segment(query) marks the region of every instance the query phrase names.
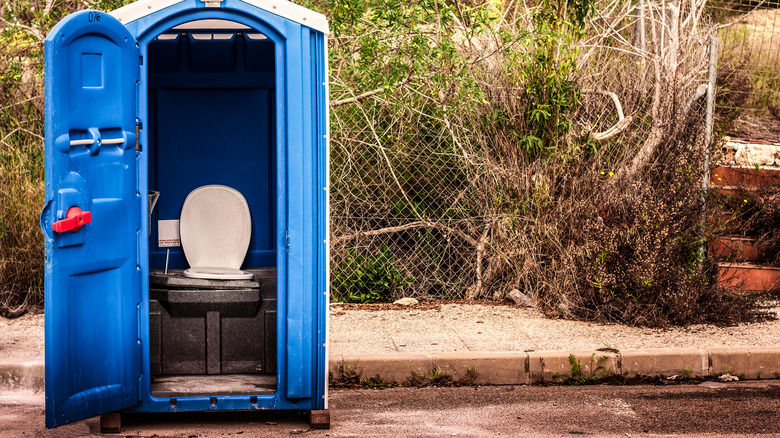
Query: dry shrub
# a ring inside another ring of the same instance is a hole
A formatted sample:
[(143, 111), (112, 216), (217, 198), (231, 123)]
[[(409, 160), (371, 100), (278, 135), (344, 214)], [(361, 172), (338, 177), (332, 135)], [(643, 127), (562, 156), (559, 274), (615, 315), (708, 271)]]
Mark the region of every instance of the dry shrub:
[[(655, 326), (701, 322), (733, 323), (763, 317), (758, 300), (719, 294), (711, 264), (697, 257), (702, 215), (697, 188), (701, 178), (702, 111), (698, 102), (690, 113), (684, 112), (697, 86), (703, 83), (711, 24), (699, 13), (704, 3), (646, 1), (647, 46), (638, 46), (635, 2), (600, 0), (594, 3), (597, 12), (575, 26), (566, 20), (546, 20), (518, 1), (457, 3), (434, 0), (399, 2), (372, 0), (314, 0), (301, 2), (331, 16), (330, 62), (332, 99), (331, 136), (332, 267), (346, 286), (357, 284), (363, 271), (360, 261), (381, 259), (383, 266), (369, 280), (382, 284), (382, 272), (415, 280), (394, 290), (395, 297), (502, 299), (513, 289), (523, 290), (547, 315)], [(7, 82), (3, 83), (0, 161), (3, 223), (0, 253), (0, 300), (12, 306), (41, 301), (42, 253), (37, 218), (42, 193), (40, 69), (24, 75), (24, 66), (40, 66), (40, 36), (65, 13), (85, 5), (71, 1), (24, 1), (1, 6), (6, 22), (20, 21), (26, 28), (4, 27), (1, 66)], [(606, 133), (621, 120), (609, 92), (620, 101), (627, 120), (619, 131), (596, 140), (593, 133)], [(563, 12), (553, 2), (543, 1), (549, 18)], [(126, 1), (94, 2), (98, 8), (109, 9)], [(586, 11), (589, 1), (565, 2)], [(49, 13), (30, 14), (50, 5)]]
[[(776, 126), (780, 115), (780, 68), (780, 0), (768, 0), (759, 4), (746, 1), (734, 3), (729, 10), (740, 13), (723, 20), (731, 24), (718, 31), (720, 41), (719, 56), (719, 69), (725, 72), (724, 76), (719, 73), (719, 112), (726, 116), (720, 124), (720, 130), (727, 134), (757, 140), (777, 141), (780, 137), (780, 127)], [(721, 99), (725, 103), (721, 107)]]
[[(35, 80), (14, 83), (7, 78), (15, 65), (11, 62), (0, 66), (0, 74), (5, 78), (3, 91), (5, 104), (0, 111), (0, 183), (0, 315), (13, 316), (20, 314), (28, 305), (40, 305), (43, 301), (43, 237), (40, 232), (38, 215), (43, 204), (43, 142), (38, 133), (42, 131), (43, 112), (34, 102), (42, 102), (41, 90)], [(23, 100), (27, 104), (17, 104)]]
[[(415, 280), (395, 292), (396, 297), (493, 299), (502, 301), (515, 288), (531, 296), (543, 312), (551, 316), (651, 326), (680, 325), (699, 322), (730, 323), (760, 319), (768, 315), (757, 298), (723, 294), (716, 282), (716, 268), (701, 256), (703, 209), (700, 187), (703, 174), (704, 100), (691, 101), (698, 86), (706, 81), (707, 50), (713, 26), (686, 5), (677, 17), (664, 16), (668, 3), (650, 2), (646, 49), (632, 46), (634, 8), (629, 2), (598, 2), (598, 18), (591, 21), (573, 70), (567, 70), (567, 57), (549, 58), (521, 7), (510, 8), (515, 21), (492, 33), (460, 31), (462, 63), (453, 55), (439, 71), (433, 62), (431, 75), (392, 85), (393, 90), (333, 108), (332, 151), (333, 267), (346, 277), (351, 254), (374, 255), (388, 246), (394, 268)], [(357, 96), (376, 85), (358, 88), (363, 76), (347, 74), (352, 57), (333, 56), (334, 86), (336, 96)], [(529, 147), (529, 136), (543, 137), (528, 114), (549, 103), (548, 136)], [(359, 51), (360, 38), (342, 33), (331, 46), (331, 53)], [(617, 98), (628, 122), (610, 136), (602, 135), (621, 120), (613, 98)], [(527, 91), (532, 86), (550, 95), (546, 103)], [(426, 31), (434, 46), (448, 34)], [(588, 92), (579, 95), (567, 81)], [(469, 81), (448, 77), (453, 71)], [(553, 105), (565, 95), (566, 105)], [(540, 87), (547, 77), (555, 81)], [(381, 36), (382, 27), (372, 30)]]
[(728, 135), (740, 135), (740, 127), (737, 122), (742, 110), (749, 98), (753, 88), (753, 84), (749, 75), (744, 69), (744, 63), (736, 65), (723, 65), (718, 69), (717, 78), (718, 89), (716, 110), (718, 115), (715, 127), (715, 132), (717, 137)]
[(700, 192), (702, 161), (701, 149), (694, 146), (702, 143), (700, 119), (679, 127), (659, 147), (663, 151), (639, 178), (627, 184), (615, 186), (615, 192), (600, 194), (596, 212), (583, 210), (581, 234), (575, 240), (575, 258), (579, 274), (578, 293), (568, 298), (569, 311), (584, 318), (652, 326), (679, 325), (704, 322), (730, 324), (762, 318), (766, 316), (761, 306), (756, 306), (756, 299), (724, 293), (717, 283), (717, 267), (702, 258), (702, 200)]
[(0, 2), (0, 316), (17, 317), (29, 307), (43, 304), (43, 237), (40, 231), (39, 216), (44, 194), (43, 131), (44, 102), (43, 95), (43, 41), (50, 28), (66, 15), (79, 9), (92, 8), (111, 11), (131, 0), (98, 0), (86, 2), (71, 0), (21, 0), (13, 2)]
[(43, 132), (42, 33), (31, 28), (27, 29), (9, 25), (9, 22), (29, 23), (34, 17), (27, 4), (3, 4), (0, 8), (0, 94), (0, 316), (14, 317), (24, 313), (28, 306), (43, 304), (43, 237), (40, 233), (38, 217), (43, 201)]
[[(768, 318), (770, 314), (759, 298), (728, 294), (717, 282), (717, 267), (702, 255), (704, 207), (701, 192), (703, 165), (704, 108), (697, 101), (688, 114), (669, 126), (649, 163), (631, 178), (621, 178), (618, 170), (632, 158), (620, 144), (604, 145), (593, 153), (585, 146), (577, 150), (563, 150), (546, 160), (530, 159), (499, 131), (493, 137), (485, 138), (486, 158), (494, 179), (480, 178), (481, 206), (494, 215), (489, 234), (490, 248), (483, 263), (484, 288), (490, 291), (494, 299), (501, 299), (514, 288), (535, 297), (541, 310), (550, 316), (647, 326), (683, 325), (697, 323), (731, 324)], [(595, 100), (585, 104), (584, 113), (600, 113), (602, 103)], [(625, 133), (619, 141), (641, 137), (643, 132), (637, 128)], [(518, 102), (503, 102), (508, 107)]]
[(9, 317), (18, 315), (29, 305), (40, 305), (43, 301), (43, 240), (38, 227), (38, 213), (43, 201), (43, 185), (40, 179), (36, 180), (24, 174), (19, 167), (4, 162), (0, 167), (0, 282), (0, 315)]

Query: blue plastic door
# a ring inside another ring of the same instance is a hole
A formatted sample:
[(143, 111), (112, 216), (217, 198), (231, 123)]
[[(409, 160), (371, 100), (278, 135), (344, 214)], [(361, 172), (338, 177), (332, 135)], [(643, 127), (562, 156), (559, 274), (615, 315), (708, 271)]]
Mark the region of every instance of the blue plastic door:
[(136, 126), (136, 91), (139, 72), (139, 53), (134, 39), (121, 23), (107, 14), (96, 11), (81, 11), (68, 16), (52, 30), (45, 42), (45, 115), (46, 204), (40, 218), (45, 236), (46, 426), (52, 427), (137, 405), (139, 398), (139, 379), (141, 372), (141, 345), (139, 329), (139, 308), (141, 296), (139, 241), (141, 237), (141, 199), (138, 189)]

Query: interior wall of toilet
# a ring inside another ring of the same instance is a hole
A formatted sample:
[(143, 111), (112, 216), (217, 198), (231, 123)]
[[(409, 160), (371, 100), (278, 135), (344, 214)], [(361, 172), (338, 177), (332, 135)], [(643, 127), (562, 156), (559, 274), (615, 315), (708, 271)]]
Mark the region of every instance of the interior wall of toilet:
[[(149, 114), (147, 118), (149, 137), (149, 189), (160, 191), (160, 196), (150, 223), (149, 261), (151, 269), (162, 269), (165, 265), (167, 248), (158, 246), (157, 220), (178, 220), (185, 197), (197, 187), (210, 184), (220, 184), (235, 188), (246, 198), (252, 217), (252, 237), (242, 269), (275, 266), (275, 201), (274, 108), (275, 64), (273, 42), (261, 34), (245, 30), (189, 30), (182, 31), (175, 30), (162, 34), (149, 44), (147, 58)], [(180, 247), (172, 247), (169, 256), (169, 269), (181, 269), (189, 267)]]

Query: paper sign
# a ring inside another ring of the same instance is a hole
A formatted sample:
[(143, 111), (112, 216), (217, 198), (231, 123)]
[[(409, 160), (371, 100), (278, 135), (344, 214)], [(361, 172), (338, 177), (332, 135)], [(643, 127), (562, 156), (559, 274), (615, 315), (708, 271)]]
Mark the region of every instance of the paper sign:
[(158, 247), (176, 247), (181, 246), (179, 231), (179, 220), (158, 220)]

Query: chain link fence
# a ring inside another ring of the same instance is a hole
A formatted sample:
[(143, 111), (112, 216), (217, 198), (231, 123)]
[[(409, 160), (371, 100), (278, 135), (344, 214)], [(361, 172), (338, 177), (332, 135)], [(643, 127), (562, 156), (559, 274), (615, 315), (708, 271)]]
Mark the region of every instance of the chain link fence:
[[(340, 299), (361, 300), (360, 295), (376, 293), (372, 298), (384, 300), (407, 296), (431, 296), (450, 299), (461, 298), (464, 286), (474, 283), (475, 243), (472, 233), (485, 222), (476, 200), (479, 196), (471, 182), (476, 175), (468, 160), (475, 159), (459, 146), (445, 113), (422, 106), (416, 108), (390, 103), (383, 99), (371, 99), (333, 109), (331, 119), (332, 251), (332, 285), (335, 296)], [(408, 86), (400, 92), (408, 95), (391, 99), (414, 99), (415, 86)]]
[[(391, 300), (405, 296), (442, 299), (503, 299), (515, 290), (524, 293), (550, 315), (590, 317), (601, 311), (600, 319), (640, 323), (631, 311), (614, 311), (617, 299), (646, 310), (642, 317), (660, 325), (676, 319), (688, 323), (707, 313), (700, 308), (680, 308), (677, 316), (669, 318), (668, 302), (708, 303), (706, 297), (680, 298), (700, 287), (688, 258), (700, 244), (698, 186), (701, 179), (705, 102), (698, 92), (706, 82), (710, 36), (717, 34), (720, 41), (716, 136), (726, 134), (772, 139), (779, 124), (771, 119), (778, 97), (780, 46), (778, 0), (739, 0), (715, 3), (660, 0), (600, 0), (585, 22), (585, 34), (576, 37), (546, 34), (533, 26), (533, 4), (509, 0), (481, 2), (398, 2), (300, 0), (328, 14), (334, 34), (330, 38), (331, 116), (332, 289), (335, 300), (364, 301)], [(41, 86), (25, 85), (27, 59), (40, 60), (42, 45), (34, 29), (47, 29), (77, 3), (54, 1), (56, 14), (31, 15), (26, 10), (44, 10), (44, 1), (3, 6), (5, 49), (0, 61), (5, 99), (2, 110), (3, 211), (21, 231), (2, 230), (2, 258), (22, 261), (14, 251), (22, 249), (36, 256), (23, 269), (0, 263), (5, 290), (21, 271), (34, 273), (34, 281), (6, 300), (18, 306), (33, 288), (40, 302), (40, 245), (36, 210), (42, 190), (40, 139), (42, 112)], [(556, 79), (553, 88), (574, 80), (581, 93), (564, 92), (575, 104), (529, 100), (529, 73)], [(562, 133), (549, 142), (536, 141), (537, 125), (563, 123), (549, 130)], [(383, 28), (376, 21), (403, 20), (416, 15), (415, 26)], [(355, 21), (354, 33), (336, 31), (345, 20)], [(445, 8), (455, 18), (442, 25)], [(576, 48), (576, 57), (558, 56)], [(22, 195), (5, 187), (23, 187)], [(8, 177), (27, 178), (18, 185)], [(482, 18), (489, 23), (476, 31)], [(548, 43), (549, 53), (538, 48)]]
[[(584, 209), (596, 211), (608, 204), (611, 181), (668, 158), (658, 158), (658, 148), (671, 148), (667, 136), (676, 135), (703, 144), (706, 98), (697, 92), (706, 83), (710, 36), (715, 30), (696, 6), (681, 4), (682, 13), (675, 19), (663, 16), (670, 2), (645, 2), (643, 12), (632, 2), (599, 2), (585, 38), (578, 42), (577, 83), (582, 92), (577, 110), (565, 116), (572, 128), (553, 147), (559, 149), (554, 160), (530, 156), (515, 132), (524, 108), (522, 81), (514, 81), (516, 73), (502, 67), (508, 56), (498, 47), (508, 43), (495, 35), (464, 38), (461, 49), (468, 64), (467, 72), (481, 92), (474, 96), (455, 96), (425, 80), (407, 80), (393, 90), (373, 93), (353, 88), (350, 78), (342, 76), (338, 61), (332, 67), (332, 100), (337, 101), (331, 113), (332, 292), (336, 301), (391, 300), (405, 296), (442, 299), (503, 299), (520, 291), (535, 301), (553, 300), (562, 315), (572, 311), (563, 296), (582, 287), (582, 268), (580, 259), (602, 260), (609, 255), (586, 245), (575, 248), (583, 224), (575, 220)], [(520, 7), (503, 17), (515, 33), (527, 32), (529, 19)], [(644, 266), (624, 275), (641, 277), (646, 287), (652, 286), (655, 268), (644, 262)], [(694, 152), (673, 165), (701, 169), (702, 154)], [(331, 42), (331, 51), (344, 49), (332, 44), (349, 45), (355, 41), (345, 36)], [(671, 233), (687, 233), (687, 224), (669, 225)], [(532, 57), (532, 48), (514, 48), (515, 55)], [(644, 251), (650, 252), (666, 243), (648, 241)], [(645, 16), (646, 26), (636, 26), (640, 16)]]
[(712, 8), (715, 17), (724, 27), (719, 30), (719, 91), (718, 108), (723, 124), (721, 128), (726, 134), (751, 140), (780, 142), (780, 65), (780, 0), (733, 0), (713, 3)]

